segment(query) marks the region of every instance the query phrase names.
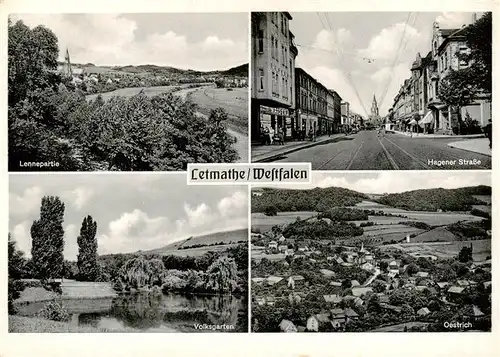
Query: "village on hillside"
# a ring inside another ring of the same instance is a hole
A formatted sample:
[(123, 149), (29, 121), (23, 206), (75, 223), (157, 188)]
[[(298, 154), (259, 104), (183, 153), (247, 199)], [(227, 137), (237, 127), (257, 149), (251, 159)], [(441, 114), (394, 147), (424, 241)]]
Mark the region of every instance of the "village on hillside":
[[(413, 231), (410, 225), (406, 231), (401, 223), (422, 213), (388, 213), (384, 216), (369, 215), (366, 221), (346, 222), (337, 214), (329, 214), (337, 219), (325, 218), (325, 214), (298, 211), (264, 215), (256, 212), (261, 202), (270, 202), (271, 191), (253, 193), (252, 236), (251, 240), (252, 272), (251, 286), (252, 296), (252, 331), (257, 332), (298, 332), (371, 331), (375, 332), (420, 331), (489, 331), (491, 327), (491, 231), (478, 226), (488, 227), (488, 219), (473, 220), (472, 216), (455, 214), (457, 223)], [(461, 225), (471, 224), (463, 230), (476, 231), (467, 238), (454, 230)], [(331, 212), (340, 212), (348, 218), (357, 210), (346, 208), (332, 208)], [(453, 215), (447, 212), (435, 212), (434, 216), (442, 216), (442, 222)], [(287, 204), (294, 204), (297, 197), (291, 192)], [(265, 221), (280, 222), (286, 223), (266, 225)], [(373, 229), (378, 229), (384, 233), (375, 236)], [(413, 226), (425, 226), (412, 221)], [(364, 200), (359, 206), (368, 205)], [(472, 223), (463, 223), (469, 218)]]

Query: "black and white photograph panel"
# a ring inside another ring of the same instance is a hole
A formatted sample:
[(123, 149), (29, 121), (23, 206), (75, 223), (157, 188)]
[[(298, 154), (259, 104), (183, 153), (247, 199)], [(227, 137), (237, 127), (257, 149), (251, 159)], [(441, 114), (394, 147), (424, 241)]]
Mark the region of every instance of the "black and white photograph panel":
[(339, 12), (335, 13), (303, 12), (252, 12), (251, 17), (251, 53), (252, 79), (251, 100), (251, 162), (311, 162), (313, 170), (392, 170), (491, 169), (492, 113), (492, 13), (384, 12)]
[(208, 13), (99, 14), (86, 13), (82, 14), (14, 14), (8, 17), (8, 103), (9, 171), (185, 171), (188, 163), (221, 163), (248, 162), (248, 13)]
[(66, 332), (248, 332), (248, 193), (246, 188), (237, 186), (215, 186), (208, 190), (200, 186), (187, 186), (184, 174), (163, 175), (141, 174), (113, 175), (80, 173), (72, 175), (11, 175), (9, 198), (8, 276), (9, 333)]
[(491, 331), (491, 258), (492, 205), (491, 173), (478, 171), (431, 172), (392, 172), (375, 173), (314, 173), (312, 185), (299, 188), (253, 187), (251, 201), (251, 258), (252, 332), (456, 332)]

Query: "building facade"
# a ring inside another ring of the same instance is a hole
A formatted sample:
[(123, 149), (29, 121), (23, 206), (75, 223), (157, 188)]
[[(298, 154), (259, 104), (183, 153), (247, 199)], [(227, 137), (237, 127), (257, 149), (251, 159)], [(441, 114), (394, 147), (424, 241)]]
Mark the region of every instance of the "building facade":
[(333, 96), (334, 108), (334, 121), (333, 125), (334, 131), (332, 132), (336, 133), (340, 132), (341, 128), (342, 116), (342, 112), (341, 107), (342, 99), (339, 94), (335, 91), (334, 90), (330, 90)]
[(251, 58), (252, 79), (251, 92), (251, 130), (252, 140), (259, 141), (262, 129), (267, 127), (277, 133), (280, 128), (284, 130), (285, 137), (289, 139), (292, 135), (292, 128), (296, 127), (294, 110), (295, 106), (295, 59), (298, 53), (297, 48), (294, 44), (294, 37), (289, 28), (289, 21), (293, 19), (288, 12), (252, 12), (251, 17)]
[[(469, 52), (465, 36), (466, 25), (458, 29), (441, 29), (437, 21), (433, 25), (433, 33), (430, 52), (423, 58), (418, 53), (411, 67), (411, 77), (406, 80), (395, 97), (392, 108), (392, 116), (395, 127), (402, 131), (409, 130), (428, 133), (455, 134), (460, 131), (459, 127), (460, 123), (459, 115), (463, 118), (468, 116), (482, 127), (486, 125), (491, 118), (491, 106), (490, 93), (483, 93), (471, 104), (460, 108), (460, 113), (452, 113), (451, 108), (441, 101), (439, 97), (439, 82), (452, 71), (456, 71), (466, 68), (471, 64), (465, 61), (461, 55)], [(471, 21), (475, 22), (475, 15)]]

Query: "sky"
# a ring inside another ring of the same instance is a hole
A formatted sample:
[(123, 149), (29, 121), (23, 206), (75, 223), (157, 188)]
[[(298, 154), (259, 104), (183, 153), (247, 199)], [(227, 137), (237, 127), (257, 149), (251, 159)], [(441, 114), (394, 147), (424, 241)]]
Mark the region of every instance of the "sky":
[(14, 21), (22, 19), (30, 28), (41, 24), (51, 29), (59, 39), (60, 59), (64, 59), (66, 48), (69, 49), (71, 61), (75, 63), (92, 63), (98, 65), (129, 65), (150, 64), (170, 66), (178, 68), (200, 70), (204, 71), (230, 68), (248, 62), (248, 13), (218, 13), (206, 14), (190, 13), (157, 14), (21, 14), (11, 15)]
[(377, 173), (345, 173), (313, 172), (312, 181), (312, 185), (280, 185), (279, 187), (293, 188), (298, 189), (309, 189), (317, 187), (341, 187), (367, 194), (397, 193), (420, 189), (442, 188), (449, 189), (480, 185), (492, 186), (491, 173), (486, 171), (460, 171), (456, 172), (450, 171), (443, 172), (439, 171), (426, 172), (420, 171), (385, 171)]
[[(418, 51), (423, 58), (430, 51), (432, 35), (433, 22), (437, 21), (441, 28), (457, 28), (472, 22), (473, 13), (401, 12), (377, 12), (293, 13), (289, 26), (295, 37), (299, 52), (295, 65), (304, 69), (329, 89), (335, 89), (344, 100), (349, 102), (352, 110), (365, 117), (369, 115), (374, 94), (379, 105), (380, 116), (386, 115), (393, 102), (394, 98), (405, 79), (409, 78), (411, 65), (415, 59)], [(477, 14), (478, 19), (482, 13)]]
[(98, 254), (123, 253), (159, 248), (180, 239), (211, 233), (248, 227), (248, 190), (243, 186), (199, 186), (187, 186), (185, 174), (117, 174), (31, 175), (10, 175), (9, 202), (9, 231), (20, 249), (29, 257), (31, 248), (30, 228), (34, 220), (39, 218), (42, 197), (46, 195), (55, 195), (60, 197), (65, 204), (65, 211), (63, 227), (65, 232), (64, 259), (75, 260), (78, 252), (77, 239), (83, 218), (90, 214), (97, 222)]

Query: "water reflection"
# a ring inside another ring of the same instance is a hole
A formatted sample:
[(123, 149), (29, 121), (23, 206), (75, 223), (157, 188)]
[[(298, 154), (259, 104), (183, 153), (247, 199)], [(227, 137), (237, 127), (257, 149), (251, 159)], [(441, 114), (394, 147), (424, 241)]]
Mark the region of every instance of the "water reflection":
[[(72, 316), (71, 323), (80, 325), (119, 331), (142, 332), (173, 332), (177, 331), (188, 332), (208, 332), (196, 330), (194, 324), (224, 325), (233, 325), (236, 330), (238, 326), (238, 312), (243, 309), (246, 314), (246, 309), (241, 300), (232, 296), (157, 294), (141, 293), (139, 294), (126, 295), (111, 299), (87, 300), (66, 300), (64, 304)], [(39, 304), (29, 304), (19, 313), (25, 315), (31, 315), (44, 305), (36, 306)]]

